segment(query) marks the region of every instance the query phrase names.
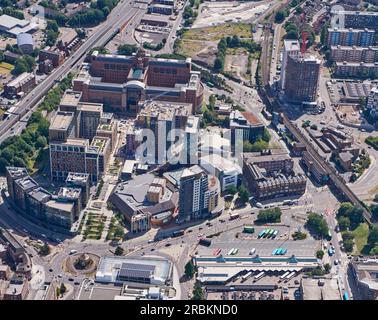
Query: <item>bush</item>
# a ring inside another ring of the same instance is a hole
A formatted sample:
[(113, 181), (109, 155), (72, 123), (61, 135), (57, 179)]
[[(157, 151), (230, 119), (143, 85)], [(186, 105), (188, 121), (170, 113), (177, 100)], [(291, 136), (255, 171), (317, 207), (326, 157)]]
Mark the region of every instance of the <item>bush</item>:
[(295, 232), (292, 235), (293, 239), (296, 240), (303, 240), (307, 238), (307, 234), (302, 232), (297, 232), (299, 231)]
[(280, 208), (277, 207), (275, 208), (260, 210), (258, 215), (257, 218), (257, 222), (262, 223), (277, 223), (281, 221), (281, 215), (282, 213)]

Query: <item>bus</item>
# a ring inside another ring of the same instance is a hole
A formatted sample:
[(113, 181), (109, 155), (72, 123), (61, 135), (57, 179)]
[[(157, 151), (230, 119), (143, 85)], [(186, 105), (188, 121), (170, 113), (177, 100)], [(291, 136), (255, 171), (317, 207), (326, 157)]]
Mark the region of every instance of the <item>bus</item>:
[(349, 300), (349, 297), (347, 292), (345, 291), (343, 294), (343, 300)]
[(283, 279), (287, 277), (290, 273), (290, 271), (285, 272), (283, 275), (281, 275), (279, 279), (282, 281)]
[(281, 255), (281, 252), (284, 250), (282, 248), (278, 248), (276, 252), (276, 255)]
[(243, 232), (246, 233), (254, 233), (255, 230), (254, 227), (247, 225), (248, 226), (244, 226), (244, 228)]
[(231, 248), (227, 254), (228, 255), (232, 255), (232, 254), (234, 250), (234, 248), (232, 248), (232, 250)]
[(286, 276), (285, 282), (286, 282), (292, 279), (296, 274), (296, 272), (294, 272), (290, 273), (290, 274)]
[(248, 271), (250, 272), (247, 272), (247, 274), (243, 275), (241, 281), (244, 282), (245, 281), (252, 276), (253, 272), (252, 271)]
[(280, 255), (285, 255), (287, 251), (287, 249), (282, 249), (282, 252), (281, 250)]
[(239, 218), (239, 214), (238, 213), (234, 213), (230, 215), (230, 220), (233, 220)]
[(270, 238), (273, 234), (275, 230), (276, 229), (270, 229), (267, 235), (267, 238)]
[(263, 234), (263, 238), (267, 238), (268, 234), (269, 235), (271, 231), (271, 229), (266, 229), (266, 231), (264, 235)]
[(258, 274), (254, 276), (254, 281), (257, 281), (262, 278), (265, 274), (265, 272), (263, 271)]
[(266, 229), (262, 230), (258, 235), (258, 238), (262, 238), (265, 234), (266, 233)]
[(218, 248), (213, 251), (213, 255), (218, 256), (220, 254), (221, 250), (222, 249)]
[(280, 250), (278, 248), (274, 250), (273, 249), (272, 255), (276, 255), (278, 250)]
[(272, 236), (272, 238), (275, 238), (277, 236), (278, 232), (278, 230), (274, 230), (274, 232)]
[(236, 255), (238, 253), (239, 249), (237, 248), (235, 248), (232, 253), (232, 255)]

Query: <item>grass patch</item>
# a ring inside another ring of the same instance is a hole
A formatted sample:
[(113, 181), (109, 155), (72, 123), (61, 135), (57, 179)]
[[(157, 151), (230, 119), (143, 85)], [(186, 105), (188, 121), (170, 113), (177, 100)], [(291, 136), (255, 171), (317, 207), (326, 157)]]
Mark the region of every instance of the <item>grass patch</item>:
[(237, 35), (240, 38), (249, 38), (252, 36), (251, 31), (251, 25), (243, 23), (233, 24), (229, 23), (229, 24), (208, 27), (202, 28), (190, 29), (189, 31), (185, 32), (183, 36), (183, 40), (191, 39), (191, 40), (214, 41), (218, 41), (222, 38), (229, 36)]
[(15, 67), (11, 64), (3, 62), (1, 62), (0, 65), (0, 74), (5, 75), (9, 74), (14, 68)]
[(356, 247), (356, 253), (361, 253), (366, 245), (367, 243), (368, 236), (369, 232), (369, 228), (367, 224), (365, 223), (361, 223), (356, 229), (352, 231), (353, 234), (355, 238), (354, 239)]

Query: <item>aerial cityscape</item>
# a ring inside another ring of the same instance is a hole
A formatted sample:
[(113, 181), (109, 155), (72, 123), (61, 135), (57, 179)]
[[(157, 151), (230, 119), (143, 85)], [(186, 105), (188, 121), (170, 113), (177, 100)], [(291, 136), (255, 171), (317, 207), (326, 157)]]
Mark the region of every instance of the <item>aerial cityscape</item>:
[(219, 301), (258, 300), (378, 300), (378, 32), (378, 0), (372, 0), (71, 0), (0, 0), (0, 300), (206, 300)]

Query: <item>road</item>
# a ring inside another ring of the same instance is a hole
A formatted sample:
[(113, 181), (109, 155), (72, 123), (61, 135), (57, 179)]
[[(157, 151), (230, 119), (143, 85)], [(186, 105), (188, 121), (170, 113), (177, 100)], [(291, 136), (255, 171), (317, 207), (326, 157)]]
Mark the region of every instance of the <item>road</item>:
[(66, 76), (70, 72), (80, 66), (86, 55), (92, 48), (105, 45), (117, 32), (117, 29), (127, 22), (131, 22), (138, 12), (144, 10), (133, 6), (135, 2), (134, 0), (130, 1), (122, 0), (112, 11), (105, 22), (87, 39), (83, 43), (60, 67), (55, 70), (42, 82), (33, 89), (20, 103), (15, 111), (16, 114), (12, 114), (2, 124), (0, 131), (0, 143), (15, 133), (10, 130), (22, 117), (33, 112), (41, 100), (52, 87)]

